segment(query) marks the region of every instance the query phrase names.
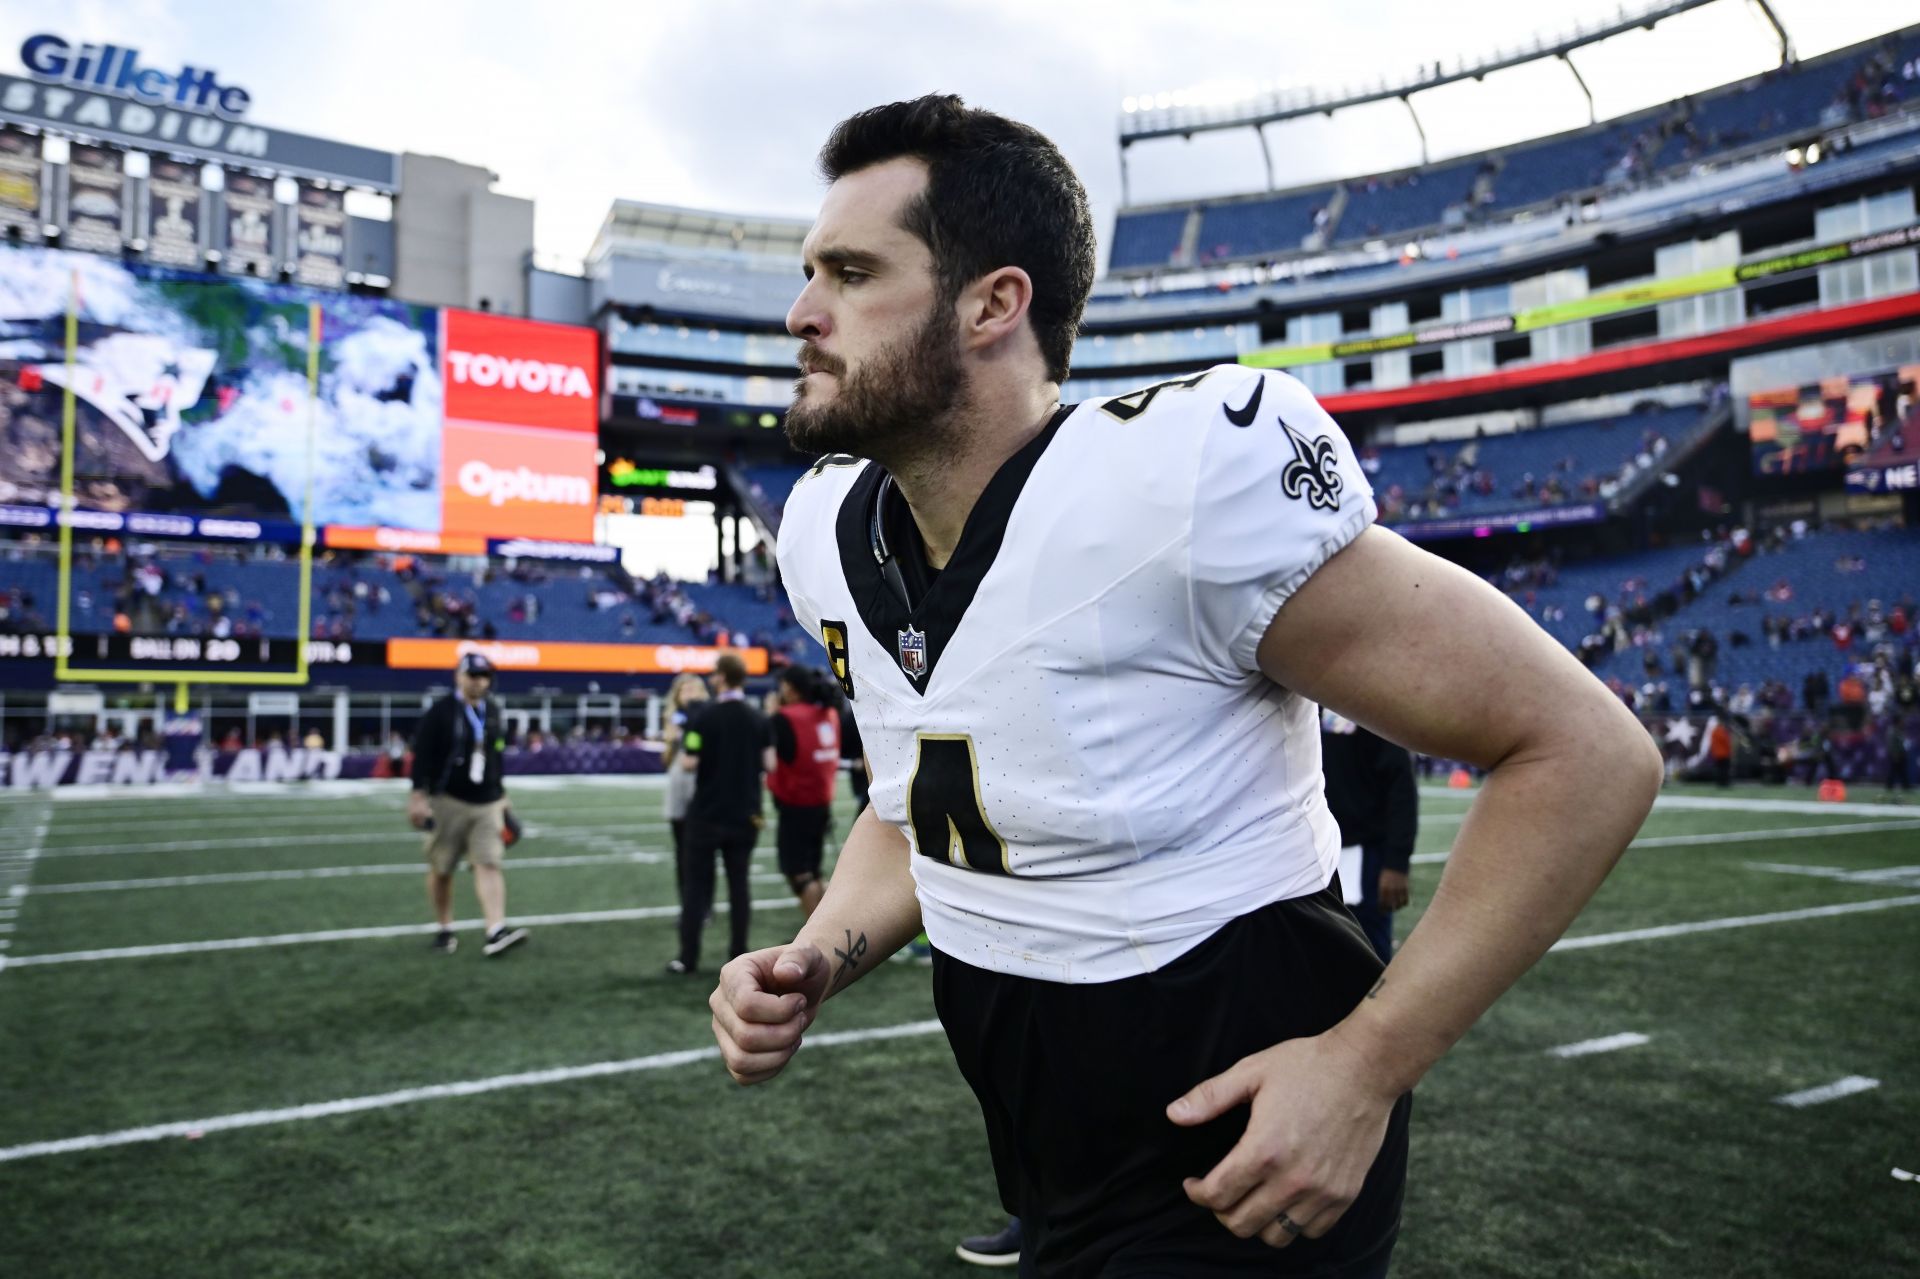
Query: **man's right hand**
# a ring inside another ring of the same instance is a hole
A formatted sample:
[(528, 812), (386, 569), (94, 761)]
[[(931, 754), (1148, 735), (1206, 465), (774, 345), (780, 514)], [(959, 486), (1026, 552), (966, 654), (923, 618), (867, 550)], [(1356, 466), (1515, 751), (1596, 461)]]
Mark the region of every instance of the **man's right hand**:
[(825, 957), (812, 943), (797, 943), (752, 952), (739, 956), (722, 967), (717, 988), (710, 997), (714, 1032), (728, 1072), (740, 1084), (754, 1084), (771, 1078), (782, 1070), (801, 1043), (802, 1034), (813, 1021), (826, 994), (831, 969)]
[(431, 814), (429, 799), (425, 791), (415, 790), (409, 793), (407, 809), (407, 820), (415, 829), (425, 829)]

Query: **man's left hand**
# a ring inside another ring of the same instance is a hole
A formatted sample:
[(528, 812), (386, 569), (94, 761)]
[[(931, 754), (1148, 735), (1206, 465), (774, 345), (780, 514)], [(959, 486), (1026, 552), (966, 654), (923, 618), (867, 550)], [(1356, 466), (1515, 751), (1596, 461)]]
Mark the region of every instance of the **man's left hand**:
[(1410, 900), (1410, 878), (1408, 872), (1384, 867), (1380, 872), (1377, 887), (1377, 898), (1380, 909), (1389, 912), (1397, 911), (1407, 906)]
[(1203, 1178), (1187, 1178), (1183, 1187), (1191, 1201), (1210, 1210), (1236, 1237), (1258, 1237), (1273, 1247), (1286, 1247), (1298, 1234), (1317, 1239), (1333, 1227), (1358, 1195), (1383, 1142), (1395, 1097), (1371, 1086), (1374, 1070), (1350, 1047), (1332, 1033), (1286, 1041), (1240, 1060), (1225, 1072), (1203, 1082), (1168, 1107), (1170, 1120), (1185, 1127), (1207, 1122), (1244, 1103), (1252, 1107), (1246, 1131), (1228, 1155)]

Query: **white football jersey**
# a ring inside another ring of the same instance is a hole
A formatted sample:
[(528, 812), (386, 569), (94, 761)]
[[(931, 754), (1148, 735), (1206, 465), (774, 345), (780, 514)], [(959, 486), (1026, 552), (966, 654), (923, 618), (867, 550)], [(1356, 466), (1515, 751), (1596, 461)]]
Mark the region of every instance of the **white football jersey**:
[(1341, 430), (1294, 377), (1231, 365), (1127, 395), (1065, 408), (994, 476), (976, 503), (950, 562), (911, 609), (900, 591), (902, 561), (916, 583), (927, 575), (904, 501), (880, 466), (840, 456), (823, 459), (794, 487), (779, 536), (779, 565), (798, 620), (823, 643), (846, 690), (873, 770), (872, 806), (907, 835), (927, 936), (941, 950), (979, 968), (1061, 982), (1105, 982), (1159, 969), (1241, 914), (1326, 887), (1338, 861), (1339, 835), (1323, 799), (1317, 707), (1260, 675), (1254, 652), (1274, 614), (1307, 577), (1376, 518), (1371, 490)]

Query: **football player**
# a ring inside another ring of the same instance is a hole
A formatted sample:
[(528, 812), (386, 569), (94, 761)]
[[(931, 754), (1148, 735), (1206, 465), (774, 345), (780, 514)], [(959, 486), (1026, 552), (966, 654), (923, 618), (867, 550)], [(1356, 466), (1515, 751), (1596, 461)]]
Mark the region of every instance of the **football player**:
[[(1375, 503), (1346, 438), (1303, 386), (1291, 377), (1232, 365), (1077, 406), (1059, 401), (1096, 258), (1085, 191), (1054, 145), (1033, 129), (940, 95), (864, 111), (838, 125), (820, 156), (830, 187), (803, 250), (806, 283), (788, 316), (803, 372), (786, 425), (795, 446), (825, 455), (792, 492), (778, 554), (795, 611), (851, 694), (873, 773), (871, 805), (849, 833), (825, 898), (791, 942), (729, 962), (710, 1002), (726, 1068), (743, 1084), (776, 1076), (824, 1005), (924, 928), (934, 947), (934, 998), (961, 1071), (980, 1099), (1004, 1205), (1024, 1223), (1022, 1266), (1037, 1274), (1384, 1274), (1399, 1224), (1411, 1088), (1577, 915), (1643, 820), (1661, 781), (1659, 754), (1630, 712), (1491, 586), (1374, 525)], [(1402, 745), (1490, 770), (1423, 918), (1386, 972), (1333, 888), (1340, 840), (1322, 794), (1318, 702)]]

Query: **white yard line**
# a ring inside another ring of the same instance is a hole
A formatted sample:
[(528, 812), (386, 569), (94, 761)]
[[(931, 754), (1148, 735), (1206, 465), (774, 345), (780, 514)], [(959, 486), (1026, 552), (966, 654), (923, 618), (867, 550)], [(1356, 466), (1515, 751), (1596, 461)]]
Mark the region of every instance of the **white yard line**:
[(1772, 873), (1797, 875), (1870, 886), (1891, 886), (1920, 888), (1920, 865), (1911, 865), (1860, 870), (1836, 867), (1778, 863), (1747, 862), (1746, 869)]
[(1863, 1076), (1847, 1076), (1828, 1084), (1786, 1094), (1774, 1099), (1778, 1104), (1794, 1108), (1803, 1108), (1878, 1088), (1881, 1081)]
[[(1660, 795), (1654, 805), (1654, 811), (1716, 811), (1758, 814), (1772, 813), (1814, 815), (1913, 816), (1916, 810), (1912, 804), (1847, 802), (1841, 803), (1813, 800), (1796, 800), (1756, 797), (1748, 798), (1743, 791), (1739, 796)], [(1448, 787), (1424, 786), (1418, 789), (1422, 798), (1470, 801), (1478, 794), (1478, 790), (1456, 790)]]
[[(323, 832), (311, 834), (273, 832), (213, 839), (61, 846), (45, 850), (39, 855), (49, 858), (64, 858), (135, 854), (212, 851), (221, 849), (302, 847), (350, 842), (362, 844), (418, 844), (422, 834), (397, 824), (384, 830)], [(658, 836), (668, 828), (666, 820), (639, 820), (612, 826), (569, 826), (527, 822), (525, 837), (565, 842), (645, 834)], [(266, 822), (265, 818), (254, 820), (256, 831)], [(295, 823), (303, 831), (305, 823)]]
[[(7, 909), (4, 931), (9, 934), (13, 932), (20, 902), (30, 888), (34, 865), (40, 855), (51, 819), (51, 805), (43, 797), (39, 803), (19, 807), (9, 814), (16, 822), (21, 833), (21, 843), (0, 859), (0, 901)], [(11, 937), (0, 940), (0, 971), (10, 964)]]
[[(130, 822), (60, 822), (54, 833), (63, 839), (77, 835), (117, 835), (128, 832), (165, 833), (175, 830), (258, 830), (264, 817), (305, 830), (341, 826), (370, 826), (376, 830), (408, 830), (402, 815), (406, 808), (384, 803), (377, 808), (336, 803), (332, 807), (310, 812), (293, 812), (279, 805), (256, 812), (226, 816), (154, 816)], [(619, 815), (623, 825), (666, 826), (666, 818), (653, 810), (630, 812), (630, 804), (597, 808), (568, 805), (562, 808), (520, 806), (520, 818), (558, 828), (588, 828), (607, 831), (606, 821)], [(568, 815), (585, 819), (568, 823)]]
[(1547, 1050), (1548, 1055), (1563, 1058), (1571, 1058), (1609, 1052), (1643, 1045), (1650, 1042), (1650, 1036), (1635, 1032), (1624, 1032), (1619, 1034), (1562, 1045)]
[[(1629, 844), (1628, 849), (1695, 846), (1762, 841), (1773, 839), (1801, 839), (1910, 830), (1920, 830), (1920, 817), (1901, 821), (1875, 822), (1840, 822), (1814, 827), (1780, 828), (1639, 838)], [(1411, 862), (1418, 864), (1444, 863), (1450, 855), (1446, 850), (1413, 855)]]
[(1912, 830), (1920, 830), (1920, 817), (1901, 821), (1842, 823), (1820, 826), (1732, 832), (1716, 832), (1686, 835), (1650, 837), (1633, 841), (1629, 848), (1692, 846), (1755, 841), (1769, 838), (1792, 839)]
[(1915, 816), (1916, 805), (1884, 802), (1851, 802), (1837, 803), (1810, 799), (1802, 800), (1708, 796), (1664, 795), (1657, 799), (1655, 808), (1677, 811), (1705, 811), (1847, 816)]
[(1661, 939), (1702, 933), (1853, 914), (1920, 905), (1920, 895), (1905, 896), (1799, 909), (1755, 915), (1696, 921), (1600, 934), (1563, 938), (1550, 948), (1550, 953), (1598, 947), (1629, 942)]
[[(429, 935), (436, 927), (431, 924), (407, 924), (321, 931), (16, 956), (9, 960), (8, 967), (32, 967), (113, 960), (135, 959), (317, 943)], [(516, 925), (532, 927), (631, 921), (678, 917), (680, 907), (672, 905), (544, 915), (512, 915), (509, 920)], [(754, 910), (797, 908), (798, 902), (791, 897), (752, 901)], [(456, 929), (477, 930), (483, 925), (478, 921), (463, 921), (455, 924)], [(715, 903), (714, 913), (727, 913), (728, 905)]]
[[(196, 823), (219, 818), (246, 820), (255, 812), (268, 812), (275, 818), (337, 818), (345, 807), (357, 816), (403, 812), (407, 785), (384, 780), (225, 784), (169, 783), (151, 786), (97, 785), (16, 791), (0, 784), (0, 816), (9, 819), (22, 808), (51, 802), (57, 807), (80, 804), (81, 810), (65, 809), (90, 822), (152, 823), (189, 818)], [(525, 800), (523, 807), (532, 811), (590, 815), (605, 820), (638, 811), (657, 817), (661, 784), (635, 778), (636, 785), (616, 789), (606, 786), (603, 778), (509, 778), (509, 793)]]
[[(359, 928), (16, 956), (6, 966), (25, 967), (181, 955), (313, 943), (351, 941), (421, 935), (432, 931), (432, 925), (396, 925)], [(1630, 942), (1658, 939), (1920, 905), (1920, 894), (1754, 915), (1705, 920), (1561, 939), (1549, 951), (1577, 950)], [(516, 916), (514, 922), (532, 927), (668, 918), (679, 914), (677, 905), (533, 916)], [(798, 905), (792, 897), (753, 901), (755, 910), (790, 908)], [(466, 922), (455, 927), (478, 929), (478, 922)], [(727, 910), (725, 903), (715, 903), (715, 911)]]
[[(176, 782), (137, 787), (111, 784), (62, 786), (42, 793), (61, 803), (105, 800), (120, 804), (162, 807), (187, 801), (197, 808), (210, 803), (278, 798), (302, 800), (347, 796), (403, 795), (409, 786), (404, 779), (358, 779), (285, 782)], [(664, 787), (664, 774), (579, 775), (510, 775), (507, 781), (509, 792), (546, 792), (568, 790), (658, 790)]]
[[(0, 1163), (175, 1138), (199, 1139), (211, 1133), (379, 1110), (428, 1101), (657, 1070), (717, 1060), (720, 1054), (716, 1045), (628, 1059), (504, 1075), (270, 1110), (259, 1110), (0, 1148)], [(818, 1034), (807, 1039), (804, 1050), (935, 1034), (943, 1029), (936, 1019), (887, 1026)]]
[[(144, 889), (339, 878), (380, 875), (420, 875), (423, 870), (423, 862), (398, 863), (267, 871), (256, 871), (50, 884), (30, 888), (30, 895), (37, 898), (49, 895)], [(618, 864), (658, 864), (669, 860), (669, 853), (653, 851), (632, 852), (537, 858), (509, 858), (507, 864), (514, 872), (534, 868), (570, 868)]]
[(258, 833), (250, 836), (209, 839), (58, 847), (46, 853), (48, 857), (58, 859), (96, 856), (205, 851), (248, 848), (268, 850), (347, 843), (367, 845), (405, 843), (419, 844), (422, 834), (404, 829), (365, 833), (353, 832), (305, 835), (273, 828), (276, 824), (264, 818), (255, 824)]

